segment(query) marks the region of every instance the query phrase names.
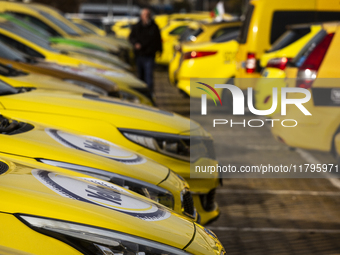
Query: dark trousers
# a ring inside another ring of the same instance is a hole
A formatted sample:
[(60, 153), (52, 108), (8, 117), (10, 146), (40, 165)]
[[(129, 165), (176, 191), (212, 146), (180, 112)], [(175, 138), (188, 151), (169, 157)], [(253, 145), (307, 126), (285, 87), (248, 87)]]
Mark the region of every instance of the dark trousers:
[(154, 61), (154, 57), (146, 56), (136, 56), (136, 63), (138, 75), (139, 79), (140, 79), (145, 82), (148, 86), (151, 95), (153, 92), (153, 77)]

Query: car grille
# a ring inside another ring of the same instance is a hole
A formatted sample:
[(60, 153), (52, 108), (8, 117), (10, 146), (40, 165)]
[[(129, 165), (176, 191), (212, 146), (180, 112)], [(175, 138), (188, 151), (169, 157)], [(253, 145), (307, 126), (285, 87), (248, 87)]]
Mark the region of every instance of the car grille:
[(193, 199), (190, 191), (188, 190), (184, 190), (182, 194), (182, 206), (184, 213), (190, 216), (194, 217), (195, 213), (195, 209)]
[(208, 211), (213, 211), (215, 208), (215, 199), (216, 189), (212, 189), (209, 193), (201, 195), (200, 196), (201, 203), (204, 210), (210, 212)]

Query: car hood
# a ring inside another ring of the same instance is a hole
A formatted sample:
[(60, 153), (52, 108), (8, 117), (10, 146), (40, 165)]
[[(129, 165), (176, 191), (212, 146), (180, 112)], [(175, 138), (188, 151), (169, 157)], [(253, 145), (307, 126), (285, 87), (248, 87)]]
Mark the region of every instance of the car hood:
[(0, 208), (2, 212), (19, 215), (21, 214), (52, 218), (114, 230), (164, 243), (182, 249), (189, 244), (195, 233), (195, 228), (192, 222), (188, 221), (158, 204), (154, 203), (150, 200), (115, 185), (85, 175), (60, 173), (37, 169), (7, 161), (0, 160), (2, 172), (0, 176), (0, 190), (2, 197)]
[(29, 92), (4, 96), (0, 96), (0, 104), (7, 110), (45, 113), (79, 117), (89, 119), (95, 119), (107, 122), (118, 128), (136, 129), (136, 123), (141, 127), (146, 127), (148, 131), (163, 132), (177, 134), (191, 130), (198, 129), (199, 125), (182, 116), (155, 108), (143, 105), (130, 103), (121, 100), (87, 94), (81, 95), (60, 92), (51, 94), (49, 91), (37, 90)]
[[(108, 180), (113, 177), (109, 173), (114, 173), (123, 175), (151, 183), (157, 185), (167, 178), (169, 173), (169, 169), (134, 152), (125, 149), (108, 141), (94, 137), (87, 136), (49, 128), (30, 122), (31, 123), (15, 131), (16, 134), (11, 133), (7, 134), (0, 134), (0, 144), (7, 144), (0, 147), (0, 152), (35, 159), (41, 162), (55, 166), (63, 167), (63, 163), (73, 164), (102, 170), (109, 172), (103, 178)], [(76, 167), (74, 171), (86, 172), (90, 171), (89, 169)], [(70, 168), (70, 165), (65, 168)]]

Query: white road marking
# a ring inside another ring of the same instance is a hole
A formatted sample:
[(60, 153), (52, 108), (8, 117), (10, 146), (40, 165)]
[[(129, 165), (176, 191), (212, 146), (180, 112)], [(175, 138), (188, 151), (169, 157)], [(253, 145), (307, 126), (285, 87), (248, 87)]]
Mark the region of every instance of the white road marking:
[(319, 196), (340, 196), (340, 192), (322, 191), (313, 191), (293, 190), (244, 190), (222, 189), (218, 189), (216, 192), (219, 194), (260, 194), (281, 195), (298, 195)]
[(292, 233), (313, 233), (332, 234), (340, 234), (340, 230), (334, 229), (305, 229), (285, 228), (248, 228), (224, 227), (220, 227), (208, 226), (206, 227), (214, 231), (230, 231), (249, 232), (278, 232), (283, 233), (281, 232)]
[[(296, 151), (298, 154), (310, 164), (321, 164), (321, 162), (319, 161), (309, 153), (306, 151), (302, 149), (297, 148)], [(328, 179), (332, 184), (332, 185), (339, 189), (340, 189), (340, 180), (329, 173), (323, 173), (323, 174), (327, 180)]]

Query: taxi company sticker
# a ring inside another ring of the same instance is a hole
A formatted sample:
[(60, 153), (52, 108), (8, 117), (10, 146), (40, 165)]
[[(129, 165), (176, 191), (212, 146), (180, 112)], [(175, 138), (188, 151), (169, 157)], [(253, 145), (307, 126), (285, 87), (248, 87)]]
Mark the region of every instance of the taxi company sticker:
[(46, 133), (52, 137), (56, 141), (67, 147), (87, 152), (115, 160), (122, 163), (129, 165), (135, 165), (145, 163), (146, 159), (132, 152), (125, 150), (110, 142), (105, 140), (94, 137), (86, 136), (79, 136), (58, 130), (52, 129), (45, 129)]
[(111, 209), (147, 221), (157, 221), (164, 220), (170, 217), (171, 213), (155, 204), (143, 201), (134, 197), (129, 192), (114, 184), (99, 180), (90, 178), (73, 178), (62, 175), (44, 170), (33, 169), (32, 171), (32, 175), (43, 184), (61, 196), (96, 205)]

